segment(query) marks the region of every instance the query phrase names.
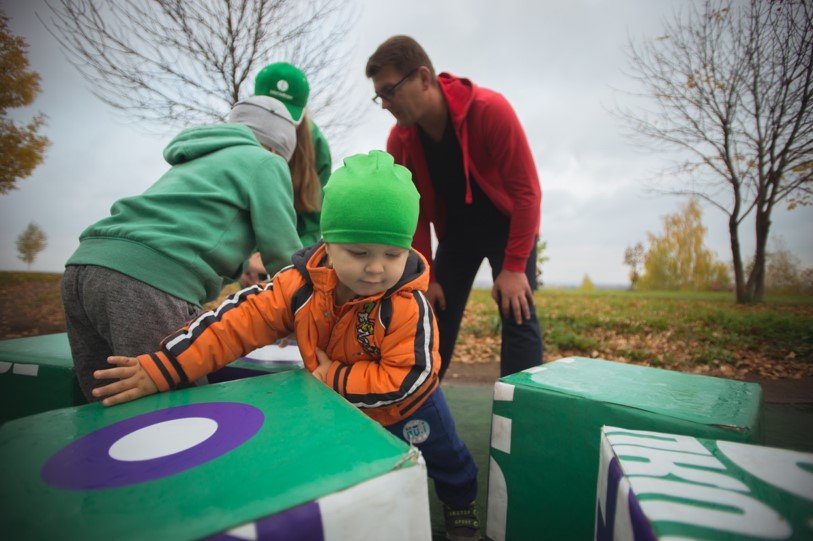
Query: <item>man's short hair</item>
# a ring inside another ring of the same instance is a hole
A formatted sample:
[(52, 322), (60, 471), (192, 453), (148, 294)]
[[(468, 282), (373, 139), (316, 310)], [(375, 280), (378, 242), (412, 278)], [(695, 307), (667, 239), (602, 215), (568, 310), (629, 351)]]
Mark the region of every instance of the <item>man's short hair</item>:
[(430, 59), (422, 47), (411, 37), (404, 35), (396, 35), (383, 42), (369, 58), (367, 62), (365, 71), (368, 78), (374, 77), (378, 72), (386, 66), (391, 66), (403, 75), (423, 66), (428, 68), (433, 80), (435, 76), (435, 72)]

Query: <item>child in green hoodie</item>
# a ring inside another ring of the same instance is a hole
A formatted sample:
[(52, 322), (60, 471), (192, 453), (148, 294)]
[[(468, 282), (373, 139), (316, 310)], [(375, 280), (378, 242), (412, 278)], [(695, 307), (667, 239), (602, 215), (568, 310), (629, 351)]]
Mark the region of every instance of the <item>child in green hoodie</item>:
[(197, 315), (202, 304), (217, 298), (225, 282), (239, 278), (244, 262), (254, 249), (258, 250), (270, 275), (286, 265), (293, 253), (302, 247), (297, 234), (293, 187), (287, 163), (296, 145), (296, 126), (284, 104), (269, 96), (253, 96), (234, 105), (227, 123), (183, 130), (164, 150), (164, 158), (172, 167), (142, 194), (121, 199), (113, 204), (110, 216), (88, 227), (80, 236), (80, 246), (68, 260), (61, 285), (69, 340), (80, 386), (86, 398), (93, 401), (92, 388), (101, 383), (93, 379), (93, 371), (106, 368), (108, 355), (130, 356), (149, 350), (168, 334)]
[[(309, 83), (305, 74), (297, 67), (287, 62), (276, 62), (266, 66), (259, 71), (255, 79), (254, 88), (255, 95), (265, 95), (280, 100), (289, 111), (297, 127), (296, 147), (289, 163), (293, 184), (299, 196), (295, 197), (294, 204), (297, 214), (297, 230), (303, 246), (313, 245), (321, 239), (320, 226), (320, 212), (323, 195), (323, 189), (331, 174), (332, 162), (330, 150), (326, 139), (306, 109), (310, 91)], [(259, 284), (269, 278), (259, 255), (256, 251), (250, 259), (239, 281), (242, 287)]]

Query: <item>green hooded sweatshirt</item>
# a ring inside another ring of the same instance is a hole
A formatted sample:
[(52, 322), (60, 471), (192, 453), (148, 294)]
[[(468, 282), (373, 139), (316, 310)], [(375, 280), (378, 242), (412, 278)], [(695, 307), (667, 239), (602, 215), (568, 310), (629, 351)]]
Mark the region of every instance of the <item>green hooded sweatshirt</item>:
[(172, 167), (154, 184), (142, 194), (122, 199), (113, 204), (110, 216), (88, 227), (80, 236), (80, 246), (65, 265), (96, 265), (115, 270), (198, 306), (217, 297), (225, 282), (237, 279), (242, 271), (243, 263), (256, 247), (271, 275), (290, 262), (290, 256), (301, 247), (297, 232), (290, 171), (284, 159), (264, 149), (247, 126), (239, 124), (220, 124), (189, 129), (179, 133), (164, 150), (164, 158)]

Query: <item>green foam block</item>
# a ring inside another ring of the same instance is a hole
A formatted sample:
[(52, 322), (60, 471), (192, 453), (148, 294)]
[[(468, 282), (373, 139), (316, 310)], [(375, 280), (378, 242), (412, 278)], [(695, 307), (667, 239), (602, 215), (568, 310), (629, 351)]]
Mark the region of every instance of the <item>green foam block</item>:
[[(5, 423), (0, 430), (0, 530), (9, 539), (199, 539), (300, 506), (417, 463), (416, 455), (407, 445), (306, 372), (299, 370), (158, 394), (113, 407), (92, 404), (46, 412)], [(421, 495), (429, 531), (425, 488)]]
[(606, 425), (744, 442), (761, 442), (762, 387), (755, 384), (589, 358), (567, 358), (502, 378), (495, 384), (493, 408), (489, 481), (487, 536), (492, 540), (537, 538), (544, 531), (546, 539), (592, 539), (594, 530), (595, 493), (601, 426)]
[(0, 341), (0, 423), (13, 419), (54, 409), (84, 404), (86, 402), (79, 388), (75, 375), (68, 339), (66, 333), (53, 334)]

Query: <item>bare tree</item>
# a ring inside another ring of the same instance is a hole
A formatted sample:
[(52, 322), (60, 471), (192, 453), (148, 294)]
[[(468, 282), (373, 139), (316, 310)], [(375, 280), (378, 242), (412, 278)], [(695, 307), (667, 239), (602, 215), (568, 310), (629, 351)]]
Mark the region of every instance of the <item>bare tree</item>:
[(631, 282), (630, 289), (634, 290), (639, 282), (646, 257), (646, 250), (641, 242), (637, 242), (634, 246), (629, 246), (625, 249), (623, 261), (624, 264), (630, 267), (629, 277)]
[(337, 112), (337, 101), (348, 95), (347, 62), (351, 45), (346, 39), (352, 32), (355, 7), (346, 0), (46, 0), (51, 16), (41, 20), (63, 48), (69, 60), (89, 83), (91, 91), (102, 101), (123, 112), (131, 119), (146, 121), (152, 125), (182, 127), (194, 124), (222, 121), (236, 101), (253, 93), (253, 83), (256, 73), (269, 62), (286, 61), (298, 66), (307, 76), (312, 90), (308, 108), (318, 117), (319, 126), (334, 135), (358, 122), (346, 106)]
[[(629, 47), (632, 75), (644, 89), (638, 96), (648, 98), (651, 106), (633, 110), (619, 107), (616, 111), (639, 139), (655, 148), (681, 151), (682, 160), (663, 177), (671, 183), (663, 192), (700, 197), (727, 215), (738, 303), (762, 301), (764, 291), (766, 248), (773, 210), (783, 200), (790, 209), (811, 203), (813, 172), (813, 4), (808, 0), (755, 0), (745, 1), (707, 0), (702, 4), (692, 3), (685, 13), (676, 13), (661, 36), (638, 45), (631, 41)], [(754, 269), (746, 276), (740, 242), (740, 225), (753, 211), (755, 228)]]

